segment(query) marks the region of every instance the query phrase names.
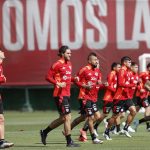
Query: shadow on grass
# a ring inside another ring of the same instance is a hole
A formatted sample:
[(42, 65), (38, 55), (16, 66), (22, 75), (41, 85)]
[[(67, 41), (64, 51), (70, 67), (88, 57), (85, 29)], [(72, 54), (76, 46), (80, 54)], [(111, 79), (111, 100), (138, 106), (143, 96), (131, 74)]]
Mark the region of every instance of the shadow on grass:
[[(67, 143), (61, 142), (47, 142), (47, 146), (49, 144), (61, 144), (59, 145), (63, 144), (63, 145)], [(42, 143), (34, 143), (37, 144), (41, 144), (42, 146)], [(44, 145), (43, 144), (43, 146), (44, 146)]]

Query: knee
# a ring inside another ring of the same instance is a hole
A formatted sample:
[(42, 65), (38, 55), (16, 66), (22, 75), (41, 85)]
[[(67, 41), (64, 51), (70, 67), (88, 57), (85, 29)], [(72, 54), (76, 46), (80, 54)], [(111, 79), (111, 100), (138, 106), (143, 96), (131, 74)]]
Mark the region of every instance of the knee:
[(70, 121), (71, 119), (71, 114), (67, 114), (63, 116), (63, 120), (66, 121)]
[(136, 113), (136, 109), (131, 109), (130, 114), (133, 116), (135, 116), (137, 112)]
[(0, 115), (0, 124), (3, 124), (4, 122), (4, 116), (2, 115)]

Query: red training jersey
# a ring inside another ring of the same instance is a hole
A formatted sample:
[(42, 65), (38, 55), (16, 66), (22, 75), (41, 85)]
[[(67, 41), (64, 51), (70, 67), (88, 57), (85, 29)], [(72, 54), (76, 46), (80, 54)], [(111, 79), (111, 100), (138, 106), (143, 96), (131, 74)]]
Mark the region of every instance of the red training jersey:
[(117, 75), (116, 71), (111, 71), (108, 76), (107, 78), (108, 86), (107, 85), (103, 100), (105, 101), (109, 101), (112, 102), (113, 100), (114, 95), (116, 91), (117, 85)]
[[(46, 80), (53, 84), (54, 84), (54, 89), (53, 96), (56, 97), (70, 96), (71, 79), (72, 67), (71, 62), (69, 61), (65, 61), (65, 60), (61, 58), (62, 59), (60, 59), (52, 65), (52, 66), (49, 70), (47, 75), (46, 76)], [(61, 88), (56, 85), (57, 82), (64, 82), (66, 83), (66, 87)]]
[(117, 84), (118, 82), (116, 92), (114, 98), (114, 100), (125, 100), (130, 99), (129, 89), (133, 86), (130, 82), (130, 72), (127, 67), (123, 65), (119, 71), (117, 77)]
[(130, 71), (130, 84), (134, 85), (130, 88), (129, 89), (130, 98), (133, 99), (134, 94), (137, 88), (137, 86), (139, 82), (139, 75), (136, 73), (132, 73), (134, 72)]
[(0, 66), (0, 84), (1, 84), (6, 82), (6, 78), (5, 77), (3, 74), (3, 68), (1, 63)]
[(76, 84), (80, 87), (82, 87), (83, 83), (92, 85), (92, 88), (90, 89), (84, 89), (84, 94), (83, 99), (86, 100), (90, 100), (94, 102), (98, 101), (97, 100), (98, 94), (99, 89), (101, 85), (96, 84), (99, 82), (97, 81), (101, 81), (101, 73), (99, 69), (97, 68), (91, 68), (93, 67), (89, 64), (85, 67), (83, 67), (82, 72), (81, 70), (79, 76), (78, 74), (79, 80), (80, 81)]
[[(137, 89), (136, 96), (141, 98), (142, 99), (147, 98), (149, 94), (149, 93), (145, 88), (144, 86), (147, 80), (150, 80), (150, 75), (148, 71), (144, 72), (141, 72), (139, 76), (140, 80), (140, 82)], [(139, 92), (142, 90), (143, 90), (143, 92)]]

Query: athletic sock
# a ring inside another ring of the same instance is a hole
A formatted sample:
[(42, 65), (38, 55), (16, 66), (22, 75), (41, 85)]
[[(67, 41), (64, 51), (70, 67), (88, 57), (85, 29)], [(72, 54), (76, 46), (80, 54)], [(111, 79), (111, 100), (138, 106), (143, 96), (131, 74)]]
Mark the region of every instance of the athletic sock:
[(105, 134), (109, 135), (109, 133), (110, 129), (108, 128), (106, 128), (105, 133)]
[(124, 127), (124, 130), (128, 131), (129, 124), (128, 126), (127, 122)]
[(72, 134), (67, 135), (66, 138), (67, 144), (70, 144), (72, 142), (71, 135)]
[(43, 132), (46, 136), (51, 130), (54, 130), (48, 126), (47, 128), (43, 130)]
[(91, 136), (92, 140), (96, 139), (96, 137), (94, 133), (92, 133)]
[(94, 129), (97, 130), (100, 123), (101, 122), (96, 122), (94, 126)]
[(110, 131), (113, 131), (114, 130), (116, 126), (114, 124), (110, 129)]
[(147, 129), (149, 129), (150, 127), (150, 122), (146, 122)]
[(139, 120), (139, 124), (144, 123), (142, 122), (150, 121), (150, 116), (147, 116)]
[(84, 125), (83, 130), (83, 131), (87, 131), (89, 128), (87, 121)]
[(121, 131), (120, 130), (120, 124), (119, 124), (115, 126), (117, 127), (116, 128), (117, 132)]

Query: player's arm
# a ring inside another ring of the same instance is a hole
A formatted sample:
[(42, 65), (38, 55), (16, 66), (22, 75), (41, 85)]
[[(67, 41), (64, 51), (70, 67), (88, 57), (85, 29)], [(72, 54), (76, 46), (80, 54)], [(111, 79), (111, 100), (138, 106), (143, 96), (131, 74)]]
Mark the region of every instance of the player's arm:
[(3, 75), (1, 75), (0, 78), (0, 83), (5, 83), (6, 81), (6, 77)]
[(87, 89), (89, 89), (93, 86), (90, 84), (85, 84), (85, 82), (83, 82), (85, 77), (86, 69), (86, 67), (85, 67), (81, 69), (78, 73), (76, 77), (79, 79), (77, 80), (79, 81), (75, 82), (78, 87), (81, 88), (81, 87)]
[(108, 89), (113, 92), (117, 91), (116, 90), (116, 88), (114, 84), (114, 79), (113, 81), (114, 77), (114, 74), (112, 73), (110, 73), (107, 78), (108, 85), (107, 88)]
[(5, 83), (6, 81), (6, 77), (3, 75), (2, 70), (4, 69), (1, 69), (0, 74), (0, 83)]
[(80, 88), (82, 87), (83, 81), (82, 83), (84, 75), (85, 67), (83, 69), (82, 67), (74, 78), (75, 79), (77, 80), (74, 80), (76, 85)]
[(54, 64), (49, 70), (47, 75), (46, 76), (46, 80), (51, 83), (60, 87), (65, 87), (66, 85), (66, 83), (64, 82), (58, 82), (57, 79), (56, 81), (54, 77), (57, 72), (58, 72), (59, 64), (57, 63), (58, 64)]

